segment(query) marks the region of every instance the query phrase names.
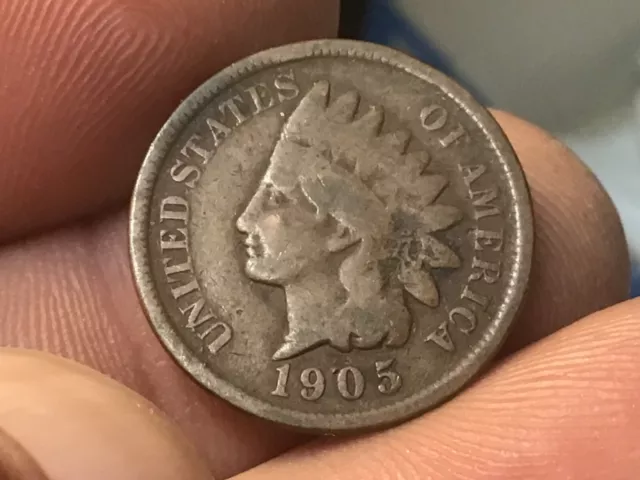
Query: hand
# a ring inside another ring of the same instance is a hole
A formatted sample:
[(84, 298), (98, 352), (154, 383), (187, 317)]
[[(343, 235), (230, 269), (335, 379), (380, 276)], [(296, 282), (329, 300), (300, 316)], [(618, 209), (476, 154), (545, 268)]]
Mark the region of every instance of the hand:
[[(71, 480), (195, 479), (236, 477), (243, 479), (497, 479), (628, 479), (640, 472), (640, 412), (637, 399), (640, 388), (640, 302), (625, 300), (628, 290), (628, 255), (617, 213), (599, 184), (574, 155), (547, 134), (509, 114), (494, 112), (518, 152), (532, 189), (537, 233), (530, 293), (514, 331), (492, 371), (449, 403), (402, 426), (356, 439), (315, 439), (286, 431), (238, 411), (196, 385), (166, 353), (148, 326), (134, 291), (127, 257), (126, 206), (140, 162), (152, 137), (180, 99), (217, 70), (239, 57), (269, 46), (309, 38), (336, 35), (337, 2), (304, 0), (72, 0), (4, 0), (0, 6), (2, 169), (0, 177), (0, 234), (6, 244), (0, 252), (1, 344), (11, 348), (0, 349), (0, 478)], [(71, 358), (93, 369), (60, 358)]]

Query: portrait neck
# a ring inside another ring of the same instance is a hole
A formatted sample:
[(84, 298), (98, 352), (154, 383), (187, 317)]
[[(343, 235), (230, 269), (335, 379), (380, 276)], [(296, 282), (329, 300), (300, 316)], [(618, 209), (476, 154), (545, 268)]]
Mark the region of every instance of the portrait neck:
[(318, 313), (323, 312), (329, 312), (338, 308), (344, 303), (346, 296), (344, 288), (335, 272), (328, 273), (328, 272), (315, 270), (307, 275), (298, 278), (296, 282), (290, 284), (284, 287), (287, 299), (287, 307), (290, 317), (292, 315), (296, 317), (305, 316), (308, 311), (310, 316), (317, 317)]
[(298, 277), (295, 281), (285, 286), (288, 326), (288, 333), (282, 346), (274, 355), (274, 359), (286, 359), (306, 351), (322, 343), (326, 343), (331, 336), (329, 330), (333, 322), (330, 321), (343, 306), (346, 300), (346, 292), (339, 279), (336, 272), (329, 272), (319, 269), (315, 269), (306, 275)]

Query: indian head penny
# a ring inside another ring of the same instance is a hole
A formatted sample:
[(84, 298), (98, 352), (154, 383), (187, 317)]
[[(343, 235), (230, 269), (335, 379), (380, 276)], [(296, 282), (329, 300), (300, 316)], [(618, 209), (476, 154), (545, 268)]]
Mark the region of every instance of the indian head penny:
[(253, 55), (218, 73), (185, 100), (158, 134), (141, 168), (133, 198), (130, 235), (133, 270), (142, 303), (160, 340), (179, 364), (207, 389), (252, 414), (297, 428), (327, 432), (373, 429), (395, 424), (433, 408), (461, 390), (495, 354), (513, 322), (527, 284), (532, 251), (532, 217), (527, 187), (517, 157), (493, 117), (448, 77), (414, 59), (386, 47), (344, 40), (319, 40), (280, 47)]

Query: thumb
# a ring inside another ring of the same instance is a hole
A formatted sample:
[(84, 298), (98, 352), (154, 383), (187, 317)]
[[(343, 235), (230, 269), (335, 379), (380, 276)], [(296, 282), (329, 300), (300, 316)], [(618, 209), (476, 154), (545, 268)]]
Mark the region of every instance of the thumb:
[(141, 397), (112, 380), (92, 370), (67, 360), (42, 353), (15, 349), (0, 349), (0, 478), (40, 480), (91, 480), (114, 479), (123, 480), (152, 478), (156, 480), (192, 479), (196, 480), (212, 478), (206, 466), (180, 432), (153, 406)]
[(4, 431), (0, 429), (0, 478), (4, 480), (20, 480), (24, 479), (37, 480), (47, 480), (45, 474), (37, 463), (21, 445)]

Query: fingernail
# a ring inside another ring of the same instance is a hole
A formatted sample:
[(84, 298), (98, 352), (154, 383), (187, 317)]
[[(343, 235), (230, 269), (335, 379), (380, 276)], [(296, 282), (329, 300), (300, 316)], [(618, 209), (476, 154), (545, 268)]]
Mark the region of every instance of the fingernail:
[(5, 480), (49, 480), (42, 469), (36, 461), (20, 443), (12, 437), (4, 430), (0, 427), (0, 479)]

